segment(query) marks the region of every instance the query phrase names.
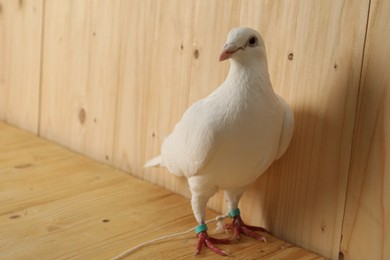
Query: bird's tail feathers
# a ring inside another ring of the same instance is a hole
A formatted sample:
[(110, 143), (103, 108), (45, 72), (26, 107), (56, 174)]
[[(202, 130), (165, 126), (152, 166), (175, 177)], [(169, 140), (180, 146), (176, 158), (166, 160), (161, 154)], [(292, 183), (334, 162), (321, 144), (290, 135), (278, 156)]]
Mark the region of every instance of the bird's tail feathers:
[(144, 164), (144, 168), (155, 167), (160, 167), (164, 166), (162, 162), (162, 156), (160, 155), (156, 157), (155, 157), (148, 161)]

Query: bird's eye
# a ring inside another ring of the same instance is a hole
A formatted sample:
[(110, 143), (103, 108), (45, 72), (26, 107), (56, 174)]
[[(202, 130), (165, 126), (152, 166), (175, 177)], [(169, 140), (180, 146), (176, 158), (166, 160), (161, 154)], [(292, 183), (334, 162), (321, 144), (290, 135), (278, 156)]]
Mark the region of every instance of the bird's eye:
[(248, 45), (251, 47), (257, 46), (258, 40), (256, 36), (251, 36), (248, 41)]

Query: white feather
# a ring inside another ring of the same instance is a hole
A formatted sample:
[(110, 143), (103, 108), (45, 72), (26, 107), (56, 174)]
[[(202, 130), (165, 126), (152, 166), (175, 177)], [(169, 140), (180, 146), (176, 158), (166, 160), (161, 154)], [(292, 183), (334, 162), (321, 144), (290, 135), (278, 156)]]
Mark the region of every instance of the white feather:
[(158, 156), (157, 156), (148, 161), (144, 164), (144, 168), (153, 167), (163, 166), (162, 163), (162, 156), (160, 155)]

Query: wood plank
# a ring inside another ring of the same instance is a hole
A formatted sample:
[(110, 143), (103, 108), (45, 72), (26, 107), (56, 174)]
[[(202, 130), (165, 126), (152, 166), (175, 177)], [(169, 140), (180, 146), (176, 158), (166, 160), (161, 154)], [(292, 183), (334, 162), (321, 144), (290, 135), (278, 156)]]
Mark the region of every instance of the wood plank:
[(163, 186), (172, 188), (179, 193), (189, 195), (184, 179), (172, 177), (157, 170), (151, 170), (158, 174), (143, 174), (143, 166), (147, 157), (158, 154), (160, 147), (161, 141), (172, 126), (173, 122), (179, 117), (188, 104), (191, 60), (193, 56), (192, 29), (193, 24), (192, 16), (194, 1), (156, 1), (126, 1), (127, 6), (123, 8), (127, 13), (122, 15), (128, 18), (125, 22), (123, 43), (119, 90), (114, 165), (135, 175)]
[(76, 1), (56, 1), (45, 1), (44, 49), (42, 89), (42, 112), (39, 132), (41, 136), (60, 143), (100, 161), (112, 162), (113, 150), (117, 87), (117, 77), (119, 69), (119, 39), (121, 35), (121, 22), (124, 17), (119, 15), (121, 8), (121, 1)]
[[(189, 201), (166, 190), (135, 178), (108, 166), (71, 152), (60, 146), (4, 124), (0, 122), (0, 205), (0, 259), (106, 259), (114, 257), (127, 249), (140, 243), (161, 236), (189, 229), (195, 224)], [(245, 237), (239, 243), (224, 246), (231, 254), (231, 258), (240, 259), (249, 257), (267, 259), (325, 259), (320, 256), (267, 235), (268, 243), (258, 242)], [(142, 248), (127, 258), (146, 259), (175, 259), (192, 257), (197, 238), (192, 233)], [(200, 258), (221, 259), (209, 250), (203, 250)], [(208, 218), (216, 217), (216, 212), (208, 211)]]
[(341, 245), (342, 252), (346, 259), (390, 259), (390, 169), (388, 163), (390, 159), (390, 95), (389, 91), (390, 85), (390, 48), (390, 26), (390, 1), (372, 0), (371, 4), (364, 60), (359, 103), (350, 174), (348, 181), (348, 189), (343, 228), (343, 237)]
[(25, 1), (6, 1), (2, 0), (0, 3), (0, 119), (35, 133), (38, 131), (40, 75), (41, 55), (42, 21), (43, 0)]

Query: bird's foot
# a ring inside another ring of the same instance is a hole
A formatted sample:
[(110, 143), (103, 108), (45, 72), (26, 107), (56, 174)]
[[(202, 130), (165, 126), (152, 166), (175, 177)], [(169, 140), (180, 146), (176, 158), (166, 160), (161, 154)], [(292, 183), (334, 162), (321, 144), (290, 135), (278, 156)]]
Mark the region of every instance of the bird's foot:
[(207, 226), (205, 224), (202, 224), (196, 228), (202, 228), (197, 230), (198, 243), (197, 244), (196, 248), (195, 255), (199, 255), (203, 246), (207, 247), (208, 248), (214, 252), (222, 256), (227, 256), (228, 254), (227, 252), (215, 246), (214, 244), (227, 244), (231, 243), (229, 239), (219, 239), (208, 236), (207, 230)]
[(233, 220), (230, 224), (226, 224), (226, 228), (230, 230), (233, 230), (233, 241), (237, 241), (236, 242), (240, 240), (240, 234), (243, 234), (253, 238), (259, 240), (266, 242), (266, 238), (262, 235), (255, 232), (256, 231), (270, 233), (269, 231), (264, 228), (255, 226), (245, 225), (240, 216), (240, 212), (239, 209), (235, 209), (237, 210), (232, 210), (229, 214), (233, 219)]

